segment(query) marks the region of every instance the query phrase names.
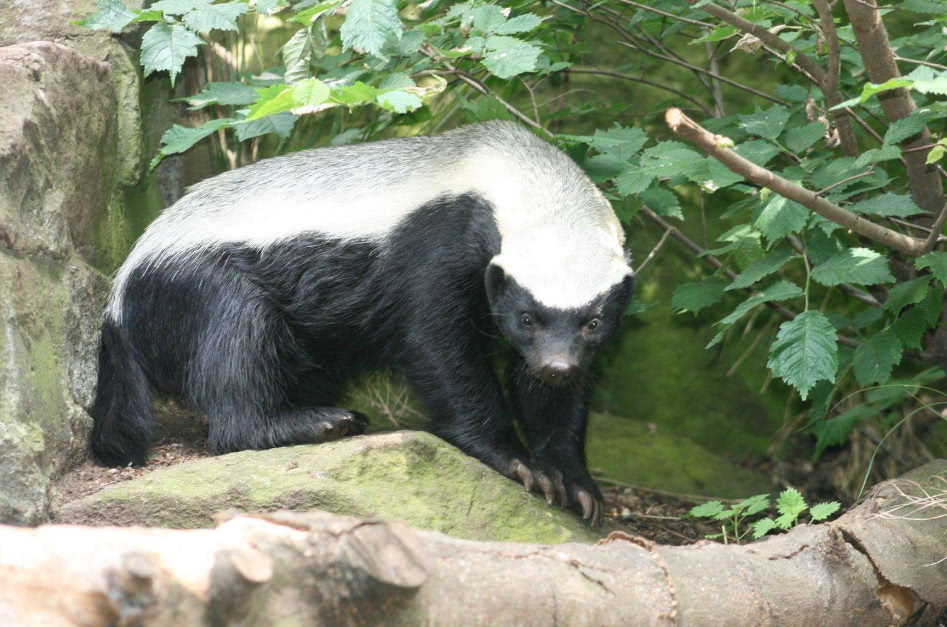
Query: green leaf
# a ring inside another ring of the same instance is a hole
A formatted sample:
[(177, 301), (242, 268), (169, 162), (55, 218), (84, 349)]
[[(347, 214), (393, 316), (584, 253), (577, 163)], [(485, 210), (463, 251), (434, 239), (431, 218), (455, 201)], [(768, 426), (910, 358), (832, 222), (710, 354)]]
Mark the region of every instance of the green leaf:
[(884, 304), (884, 308), (894, 313), (898, 312), (904, 307), (908, 305), (918, 303), (924, 299), (927, 295), (928, 287), (931, 277), (925, 276), (896, 285), (889, 292), (888, 297)]
[(144, 34), (141, 46), (141, 61), (146, 76), (157, 70), (165, 70), (169, 72), (172, 86), (183, 65), (186, 58), (197, 55), (197, 46), (203, 42), (196, 34), (179, 24), (170, 25), (166, 23), (157, 23)]
[(893, 367), (901, 362), (902, 354), (902, 346), (896, 335), (891, 332), (880, 332), (871, 336), (857, 347), (854, 353), (853, 363), (855, 376), (858, 384), (864, 387), (875, 383), (882, 384), (886, 383), (890, 378)]
[(183, 99), (189, 104), (192, 110), (197, 110), (212, 104), (227, 105), (245, 105), (254, 103), (259, 97), (256, 88), (237, 82), (211, 82), (206, 84), (204, 90), (197, 94)]
[[(342, 4), (342, 0), (329, 0), (300, 11), (288, 20), (306, 26), (310, 26), (322, 15)], [(261, 0), (257, 0), (256, 5), (258, 12), (266, 12), (261, 9)], [(277, 0), (281, 2), (285, 4), (285, 0)]]
[(776, 521), (776, 525), (783, 529), (788, 530), (797, 519), (808, 507), (803, 497), (799, 491), (793, 488), (786, 488), (779, 496), (776, 502), (776, 506), (781, 515)]
[(686, 283), (677, 287), (672, 297), (672, 306), (678, 314), (689, 311), (695, 314), (719, 301), (722, 297), (726, 281), (716, 277), (709, 277), (698, 283)]
[(136, 12), (130, 10), (120, 0), (99, 0), (97, 4), (98, 11), (81, 20), (72, 23), (77, 25), (96, 30), (109, 30), (113, 33), (120, 33), (136, 16)]
[(527, 13), (510, 19), (495, 30), (495, 34), (508, 35), (533, 31), (544, 19), (532, 13)]
[(166, 14), (175, 15), (182, 15), (187, 12), (196, 9), (207, 6), (211, 0), (159, 0), (148, 7), (150, 10), (161, 11)]
[(779, 136), (790, 117), (790, 113), (788, 109), (780, 105), (777, 105), (764, 110), (757, 110), (755, 113), (747, 115), (739, 115), (739, 126), (748, 133), (754, 135), (774, 140)]
[(926, 13), (938, 15), (942, 15), (947, 14), (947, 4), (932, 0), (904, 0), (900, 5), (903, 10), (919, 13)]
[(351, 106), (373, 102), (377, 94), (377, 89), (360, 81), (357, 81), (350, 85), (337, 86), (331, 89), (331, 97), (333, 101), (344, 105)]
[(152, 161), (150, 165), (152, 169), (159, 163), (164, 156), (184, 152), (201, 140), (220, 129), (227, 127), (237, 121), (229, 118), (211, 120), (196, 128), (188, 128), (175, 124), (162, 135), (160, 151)]
[(921, 340), (929, 325), (925, 321), (924, 311), (919, 307), (913, 307), (902, 313), (891, 326), (890, 330), (900, 341), (905, 348), (912, 349), (921, 349)]
[(494, 4), (486, 4), (476, 8), (473, 12), (473, 28), (480, 31), (485, 34), (492, 34), (508, 20), (503, 10), (498, 6)]
[(281, 11), (289, 5), (288, 0), (256, 0), (254, 5), (257, 12), (264, 15), (272, 15)]
[(687, 515), (692, 517), (703, 518), (711, 518), (722, 512), (724, 508), (722, 504), (719, 500), (712, 500), (691, 508)]
[(753, 140), (742, 143), (734, 149), (739, 155), (762, 167), (780, 152), (780, 148), (769, 141), (763, 140)]
[(616, 178), (616, 187), (619, 194), (623, 196), (636, 195), (644, 191), (649, 187), (656, 176), (646, 169), (636, 166), (628, 166)]
[(859, 285), (870, 285), (894, 282), (895, 278), (890, 272), (887, 257), (867, 248), (849, 248), (833, 255), (827, 260), (813, 268), (811, 275), (812, 279), (826, 286), (834, 286), (844, 282)]
[(752, 263), (736, 277), (732, 283), (726, 287), (726, 290), (730, 290), (749, 287), (759, 280), (777, 271), (789, 260), (797, 256), (794, 252), (788, 249), (775, 249), (761, 258)]
[(799, 314), (792, 320), (784, 322), (780, 327), (776, 338), (771, 347), (768, 365), (775, 375), (797, 389), (802, 400), (806, 400), (809, 390), (820, 380), (835, 381), (838, 361), (837, 333), (825, 315), (819, 311), (810, 310)]
[(826, 128), (823, 123), (816, 121), (800, 127), (792, 127), (787, 130), (784, 136), (784, 144), (792, 151), (797, 154), (803, 152), (825, 136)]
[(406, 113), (417, 109), (424, 105), (420, 97), (416, 94), (404, 91), (395, 90), (379, 94), (376, 99), (379, 105), (388, 110), (397, 113)]
[(245, 13), (249, 6), (244, 2), (231, 2), (219, 4), (209, 4), (190, 11), (183, 16), (183, 22), (194, 31), (201, 32), (207, 32), (214, 30), (239, 31), (236, 21), (237, 17)]
[(888, 217), (896, 217), (905, 218), (924, 213), (913, 201), (908, 195), (899, 195), (891, 193), (885, 193), (859, 202), (850, 207), (850, 211), (860, 214), (871, 214)]
[(285, 68), (284, 81), (289, 85), (310, 77), (310, 64), (313, 51), (310, 27), (304, 27), (296, 32), (281, 49), (281, 54)]
[(947, 252), (930, 252), (914, 260), (915, 266), (918, 270), (928, 268), (934, 277), (943, 284), (947, 284)]
[(752, 539), (757, 540), (761, 538), (777, 527), (775, 521), (770, 518), (765, 518), (754, 522), (751, 526), (753, 530)]
[(535, 70), (537, 60), (542, 51), (539, 47), (514, 37), (493, 35), (486, 39), (487, 54), (481, 63), (495, 76), (502, 79), (508, 79), (521, 73)]
[(935, 163), (942, 159), (947, 149), (942, 139), (929, 151), (925, 161), (925, 165), (930, 165)]
[(746, 511), (742, 512), (747, 516), (751, 516), (759, 513), (766, 509), (770, 506), (770, 494), (762, 494), (760, 495), (756, 495), (743, 500), (735, 507)]
[(679, 200), (675, 194), (671, 191), (661, 187), (653, 186), (639, 193), (640, 199), (657, 214), (662, 216), (675, 218), (683, 220), (684, 218)]
[(899, 120), (892, 122), (885, 133), (884, 140), (884, 144), (897, 144), (917, 134), (923, 130), (932, 116), (930, 112), (920, 109), (915, 111), (908, 116)]
[(909, 88), (913, 85), (913, 81), (905, 78), (894, 78), (880, 84), (867, 83), (863, 86), (861, 94), (857, 97), (846, 101), (835, 106), (830, 110), (835, 110), (857, 104), (863, 104), (873, 96), (883, 92), (901, 88)]
[(858, 168), (878, 162), (883, 161), (897, 159), (901, 157), (901, 149), (897, 146), (888, 144), (884, 144), (879, 148), (870, 149), (862, 153), (856, 160), (853, 165), (854, 168)]
[(326, 103), (330, 95), (330, 89), (326, 84), (316, 78), (310, 78), (299, 82), (291, 86), (277, 85), (260, 90), (260, 100), (252, 106), (245, 121), (252, 121), (274, 114), (289, 111), (299, 114), (311, 113), (317, 107)]
[(623, 160), (629, 159), (641, 149), (649, 138), (641, 129), (634, 127), (615, 126), (606, 130), (597, 129), (593, 136), (558, 135), (558, 137), (571, 142), (583, 142), (600, 153), (614, 156)]
[(814, 505), (810, 509), (810, 515), (813, 522), (817, 522), (825, 520), (840, 509), (840, 503), (835, 501), (831, 502), (825, 502)]
[(702, 163), (703, 157), (684, 144), (674, 141), (664, 141), (645, 150), (642, 154), (639, 167), (653, 177), (668, 178), (688, 173), (697, 164)]
[(234, 123), (233, 127), (239, 141), (243, 141), (270, 133), (275, 133), (284, 139), (289, 138), (298, 116), (288, 112), (283, 112), (248, 122), (244, 120), (238, 123)]
[(822, 421), (814, 426), (813, 430), (817, 438), (813, 459), (818, 459), (827, 447), (841, 445), (846, 442), (855, 422), (872, 417), (878, 411), (870, 405), (863, 404), (846, 411), (832, 419)]
[(803, 290), (796, 285), (785, 281), (778, 281), (768, 286), (739, 305), (727, 316), (718, 322), (718, 324), (728, 326), (734, 323), (740, 319), (750, 311), (757, 306), (767, 302), (780, 301), (796, 298), (803, 295)]
[(389, 39), (401, 40), (403, 29), (397, 10), (395, 0), (354, 0), (348, 8), (345, 20), (340, 30), (344, 51), (354, 48), (377, 57), (382, 57), (381, 49)]
[(754, 224), (767, 239), (771, 243), (793, 233), (801, 231), (806, 225), (810, 212), (807, 208), (796, 202), (779, 195), (774, 194), (755, 219)]

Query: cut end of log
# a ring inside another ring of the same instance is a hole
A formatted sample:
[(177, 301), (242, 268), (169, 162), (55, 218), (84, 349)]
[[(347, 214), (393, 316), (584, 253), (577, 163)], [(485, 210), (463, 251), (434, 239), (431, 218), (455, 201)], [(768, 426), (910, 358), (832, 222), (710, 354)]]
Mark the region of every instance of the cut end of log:
[(666, 122), (671, 129), (676, 132), (685, 119), (683, 112), (678, 108), (670, 108), (666, 110), (665, 117)]

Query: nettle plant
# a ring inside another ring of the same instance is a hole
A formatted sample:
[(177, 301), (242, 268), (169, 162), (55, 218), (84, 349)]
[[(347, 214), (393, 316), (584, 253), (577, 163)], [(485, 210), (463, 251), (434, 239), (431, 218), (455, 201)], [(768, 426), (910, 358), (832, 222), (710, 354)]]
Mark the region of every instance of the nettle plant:
[(770, 495), (766, 494), (753, 496), (728, 506), (717, 500), (708, 501), (691, 509), (688, 514), (692, 517), (709, 519), (720, 523), (722, 532), (705, 536), (710, 539), (718, 539), (727, 544), (732, 542), (741, 543), (748, 535), (757, 540), (774, 531), (787, 531), (797, 525), (806, 522), (801, 518), (808, 509), (808, 523), (814, 523), (826, 520), (840, 509), (840, 504), (835, 501), (816, 504), (810, 507), (800, 492), (793, 488), (788, 488), (780, 493), (774, 505), (778, 515), (774, 518), (770, 516), (763, 517), (764, 512), (771, 508)]
[[(646, 225), (657, 243), (638, 269), (644, 271), (670, 238), (692, 254), (700, 275), (676, 288), (672, 305), (717, 329), (710, 346), (734, 344), (751, 331), (768, 350), (767, 368), (810, 404), (808, 425), (817, 436), (816, 453), (845, 441), (856, 422), (876, 419), (884, 429), (903, 419), (923, 386), (942, 378), (947, 360), (947, 331), (938, 330), (944, 307), (947, 253), (943, 252), (945, 121), (947, 114), (947, 2), (912, 0), (882, 6), (863, 1), (671, 0), (646, 2), (569, 0), (484, 2), (366, 0), (218, 2), (207, 0), (159, 0), (143, 11), (131, 11), (118, 0), (99, 0), (99, 10), (82, 24), (115, 32), (145, 23), (140, 56), (145, 74), (166, 70), (173, 82), (187, 60), (220, 32), (238, 32), (261, 14), (292, 26), (281, 49), (282, 65), (209, 84), (186, 102), (211, 113), (200, 127), (171, 127), (154, 162), (228, 129), (239, 142), (272, 133), (289, 139), (304, 118), (331, 121), (328, 137), (333, 144), (439, 129), (462, 121), (504, 117), (518, 120), (567, 150), (601, 186), (631, 230)], [(647, 305), (633, 302), (632, 314)]]

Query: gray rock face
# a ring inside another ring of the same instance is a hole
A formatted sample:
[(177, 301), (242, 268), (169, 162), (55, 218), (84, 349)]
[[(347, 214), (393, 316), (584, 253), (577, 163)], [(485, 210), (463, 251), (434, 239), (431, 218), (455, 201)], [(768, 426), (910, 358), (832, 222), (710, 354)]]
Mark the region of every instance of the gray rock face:
[(423, 432), (406, 431), (348, 438), (331, 443), (242, 452), (190, 461), (108, 487), (95, 494), (67, 505), (55, 517), (56, 522), (96, 525), (135, 525), (192, 528), (214, 526), (213, 514), (224, 510), (269, 511), (280, 509), (305, 510), (318, 509), (340, 514), (398, 520), (419, 528), (439, 531), (459, 538), (555, 544), (565, 542), (597, 540), (601, 536), (570, 512), (546, 505), (545, 501), (434, 436)]
[(31, 524), (47, 520), (49, 480), (85, 456), (90, 419), (83, 408), (91, 402), (95, 379), (99, 322), (109, 281), (89, 265), (112, 188), (113, 147), (115, 143), (114, 100), (110, 66), (55, 43), (37, 42), (0, 49), (0, 179), (0, 522)]

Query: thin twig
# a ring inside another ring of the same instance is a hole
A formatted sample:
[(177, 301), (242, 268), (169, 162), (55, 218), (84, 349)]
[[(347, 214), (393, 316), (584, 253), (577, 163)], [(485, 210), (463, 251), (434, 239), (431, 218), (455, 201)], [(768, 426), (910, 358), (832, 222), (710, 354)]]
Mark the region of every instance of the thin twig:
[(653, 7), (628, 0), (617, 0), (622, 4), (635, 7), (647, 11), (651, 12), (682, 22), (707, 28), (714, 28), (714, 24), (707, 22), (686, 18), (669, 13)]
[(920, 65), (929, 67), (940, 70), (947, 70), (947, 66), (931, 62), (913, 59), (902, 57), (895, 55), (894, 58), (897, 61)]
[(833, 189), (851, 181), (859, 179), (874, 173), (874, 165), (867, 170), (867, 171), (848, 177), (820, 190), (814, 194), (817, 196), (822, 196)]
[(647, 79), (612, 71), (587, 68), (570, 67), (564, 72), (580, 74), (601, 75), (639, 83), (670, 92), (683, 98), (696, 105), (704, 113), (709, 116), (713, 116), (713, 111), (691, 96), (668, 85)]
[(654, 259), (656, 255), (663, 246), (671, 233), (671, 229), (666, 229), (656, 245), (653, 248), (647, 256), (633, 273), (636, 277), (646, 267), (648, 263)]

